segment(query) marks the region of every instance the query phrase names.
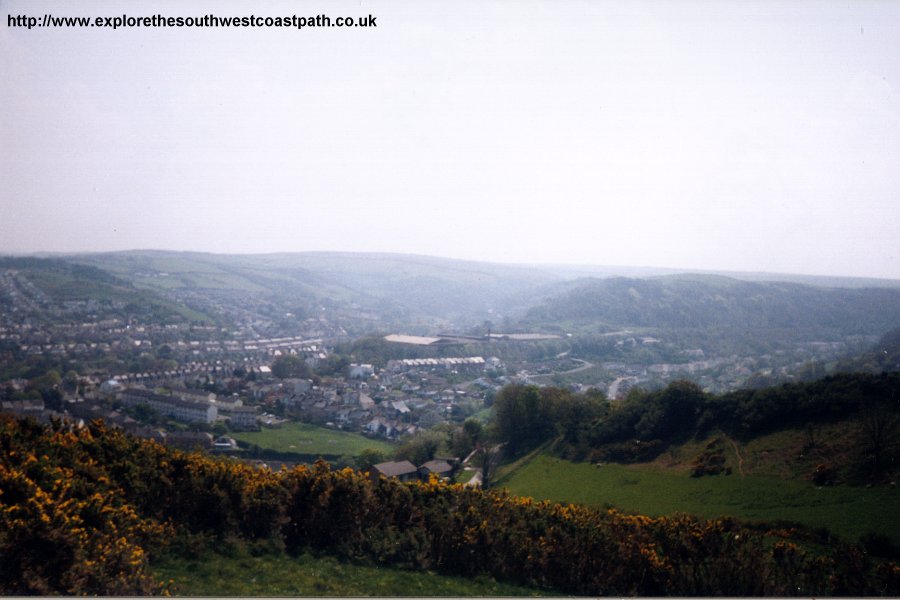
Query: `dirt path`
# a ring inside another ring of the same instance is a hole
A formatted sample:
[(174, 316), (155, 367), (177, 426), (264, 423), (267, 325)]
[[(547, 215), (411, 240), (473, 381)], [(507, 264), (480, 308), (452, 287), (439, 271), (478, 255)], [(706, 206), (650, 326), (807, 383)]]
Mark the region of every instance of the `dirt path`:
[(550, 377), (558, 375), (569, 375), (595, 367), (595, 364), (585, 360), (576, 358), (571, 358), (572, 361), (576, 361), (582, 363), (581, 365), (565, 371), (547, 374), (533, 375), (532, 378), (535, 379), (545, 377)]
[(730, 442), (738, 459), (738, 470), (741, 478), (745, 478), (745, 474), (743, 470), (743, 459), (740, 453), (737, 445), (734, 441), (729, 438), (729, 442)]

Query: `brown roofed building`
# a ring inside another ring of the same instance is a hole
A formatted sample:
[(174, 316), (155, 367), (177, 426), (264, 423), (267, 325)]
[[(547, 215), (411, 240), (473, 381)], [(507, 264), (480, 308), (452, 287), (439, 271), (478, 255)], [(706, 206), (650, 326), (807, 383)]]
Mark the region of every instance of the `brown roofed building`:
[(430, 474), (434, 474), (441, 478), (448, 478), (452, 473), (453, 468), (449, 463), (443, 460), (432, 460), (425, 463), (418, 469), (423, 479), (427, 480)]
[(374, 465), (368, 469), (369, 478), (376, 479), (380, 476), (391, 478), (396, 478), (403, 482), (411, 481), (418, 478), (418, 471), (417, 467), (407, 460), (396, 462), (385, 462)]

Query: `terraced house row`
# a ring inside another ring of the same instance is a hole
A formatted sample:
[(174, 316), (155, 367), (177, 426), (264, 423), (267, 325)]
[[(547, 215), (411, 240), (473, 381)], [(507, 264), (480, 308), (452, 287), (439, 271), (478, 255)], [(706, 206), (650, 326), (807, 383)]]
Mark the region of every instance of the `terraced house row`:
[(183, 399), (175, 396), (167, 396), (149, 390), (134, 388), (129, 388), (122, 391), (119, 397), (124, 406), (135, 406), (144, 405), (149, 406), (161, 414), (182, 422), (198, 422), (211, 424), (216, 421), (218, 409), (215, 405), (207, 401), (196, 401)]

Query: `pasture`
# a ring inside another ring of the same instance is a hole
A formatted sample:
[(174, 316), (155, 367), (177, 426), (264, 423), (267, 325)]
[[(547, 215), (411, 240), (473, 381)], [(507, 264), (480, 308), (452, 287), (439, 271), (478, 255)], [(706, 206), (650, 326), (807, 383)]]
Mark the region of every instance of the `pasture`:
[(334, 455), (345, 455), (356, 456), (366, 449), (378, 450), (388, 455), (393, 454), (394, 446), (390, 443), (383, 440), (369, 438), (357, 433), (351, 433), (304, 423), (286, 423), (279, 429), (263, 429), (257, 432), (237, 432), (231, 435), (237, 440), (257, 445), (261, 448), (286, 453)]
[(845, 540), (855, 542), (864, 534), (872, 532), (888, 536), (895, 545), (900, 545), (900, 490), (882, 485), (872, 488), (840, 486), (818, 488), (806, 481), (786, 480), (756, 476), (742, 477), (738, 474), (693, 478), (684, 473), (673, 473), (650, 467), (607, 464), (600, 466), (587, 463), (573, 463), (543, 454), (539, 454), (499, 480), (496, 487), (506, 487), (513, 494), (561, 502), (614, 506), (622, 510), (654, 516), (682, 512), (706, 518), (730, 516), (749, 521), (794, 521), (813, 528), (824, 527)]

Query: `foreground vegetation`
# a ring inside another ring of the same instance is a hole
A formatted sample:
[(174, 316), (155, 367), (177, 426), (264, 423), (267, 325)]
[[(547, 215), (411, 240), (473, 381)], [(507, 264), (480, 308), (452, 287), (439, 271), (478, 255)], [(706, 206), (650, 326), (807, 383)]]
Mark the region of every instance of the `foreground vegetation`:
[(834, 542), (808, 553), (802, 533), (781, 528), (752, 528), (728, 518), (706, 521), (687, 516), (651, 517), (581, 506), (556, 504), (436, 482), (405, 484), (382, 478), (374, 482), (349, 469), (333, 471), (324, 463), (275, 473), (234, 462), (179, 452), (108, 429), (98, 422), (80, 429), (58, 422), (47, 428), (31, 421), (0, 420), (0, 594), (143, 594), (166, 591), (150, 564), (192, 547), (194, 553), (227, 544), (263, 547), (297, 557), (311, 552), (362, 565), (394, 567), (474, 578), (483, 577), (560, 593), (586, 595), (844, 595), (900, 593), (900, 565), (876, 559), (858, 546)]
[(260, 554), (230, 547), (225, 553), (209, 551), (188, 557), (180, 556), (167, 556), (151, 565), (154, 576), (163, 581), (173, 581), (168, 590), (173, 594), (195, 596), (473, 596), (540, 596), (540, 591), (530, 588), (500, 583), (483, 576), (472, 579), (456, 576), (444, 576), (432, 572), (362, 565), (343, 562), (328, 556), (314, 556), (308, 553), (295, 557), (282, 553), (264, 552)]

